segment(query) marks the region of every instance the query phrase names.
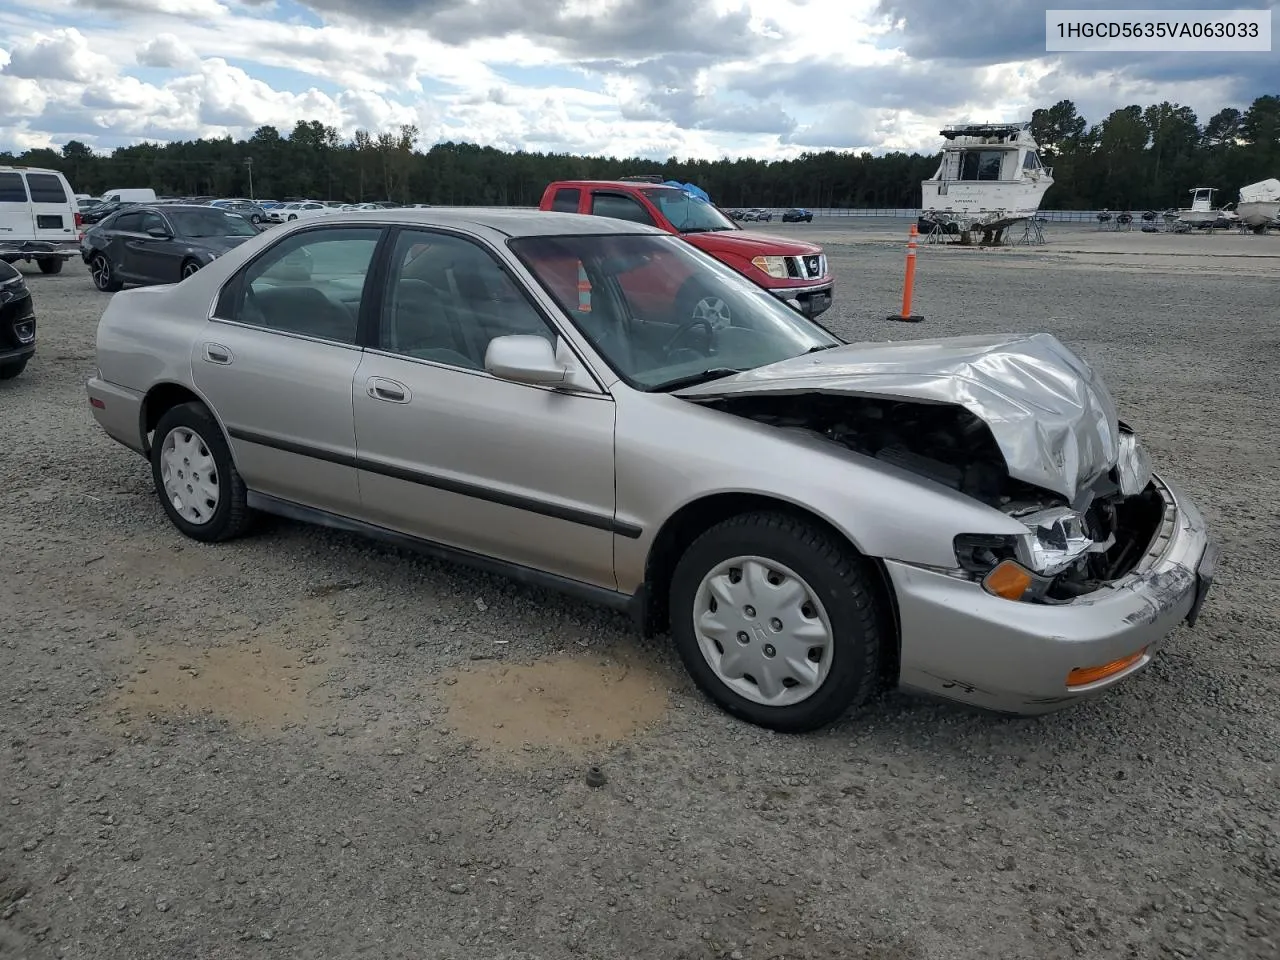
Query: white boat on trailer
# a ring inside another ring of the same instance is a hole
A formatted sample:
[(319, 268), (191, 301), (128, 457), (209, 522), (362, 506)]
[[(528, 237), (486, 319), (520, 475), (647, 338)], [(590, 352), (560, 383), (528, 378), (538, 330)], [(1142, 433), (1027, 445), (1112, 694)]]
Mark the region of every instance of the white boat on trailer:
[(1217, 192), (1216, 188), (1202, 186), (1191, 189), (1192, 201), (1190, 208), (1168, 211), (1165, 215), (1165, 220), (1176, 230), (1180, 223), (1188, 228), (1210, 227), (1222, 220), (1233, 221), (1237, 219), (1237, 214), (1229, 208), (1214, 208), (1212, 200), (1213, 194)]
[(1247, 226), (1256, 233), (1263, 233), (1269, 227), (1275, 226), (1280, 217), (1280, 179), (1271, 178), (1241, 188), (1235, 211), (1243, 225)]
[(946, 141), (939, 167), (933, 178), (922, 181), (921, 231), (964, 234), (981, 229), (984, 243), (999, 242), (999, 234), (1013, 224), (1035, 218), (1046, 191), (1053, 185), (1052, 169), (1041, 164), (1038, 145), (1030, 131), (1030, 122), (985, 124), (957, 123), (939, 132)]

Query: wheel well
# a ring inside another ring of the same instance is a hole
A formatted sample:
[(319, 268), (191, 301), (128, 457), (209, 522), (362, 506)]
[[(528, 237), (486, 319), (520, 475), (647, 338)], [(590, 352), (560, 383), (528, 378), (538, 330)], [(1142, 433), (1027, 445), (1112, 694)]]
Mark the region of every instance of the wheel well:
[(730, 517), (749, 512), (766, 511), (783, 513), (817, 526), (848, 546), (865, 559), (876, 574), (872, 586), (878, 593), (886, 620), (885, 632), (893, 641), (885, 645), (881, 666), (886, 682), (895, 684), (900, 660), (900, 622), (895, 594), (887, 572), (881, 560), (863, 555), (847, 536), (823, 518), (797, 505), (764, 495), (734, 493), (713, 495), (686, 504), (663, 524), (650, 548), (645, 569), (645, 606), (641, 629), (646, 636), (667, 631), (670, 622), (669, 599), (670, 583), (677, 563), (687, 549), (702, 533)]
[(192, 402), (203, 403), (199, 397), (189, 389), (178, 384), (164, 383), (153, 387), (144, 398), (141, 409), (142, 444), (146, 452), (150, 454), (149, 436), (155, 429), (161, 417), (172, 408), (183, 403)]

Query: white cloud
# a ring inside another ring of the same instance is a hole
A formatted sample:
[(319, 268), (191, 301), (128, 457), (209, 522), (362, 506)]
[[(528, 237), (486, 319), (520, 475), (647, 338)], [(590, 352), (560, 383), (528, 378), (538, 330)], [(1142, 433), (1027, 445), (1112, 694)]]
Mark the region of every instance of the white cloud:
[(138, 49), (136, 57), (138, 65), (160, 68), (178, 68), (196, 66), (200, 59), (193, 49), (172, 33), (165, 32), (142, 44)]
[[(991, 0), (992, 37), (955, 19), (919, 12), (923, 0), (357, 0), (299, 0), (309, 11), (284, 13), (273, 0), (43, 0), (37, 13), (12, 3), (0, 11), (0, 121), (0, 149), (79, 138), (102, 148), (143, 138), (247, 135), (264, 123), (288, 132), (297, 120), (318, 120), (349, 136), (359, 127), (379, 131), (416, 123), (424, 146), (439, 139), (466, 140), (511, 149), (715, 158), (727, 153), (779, 158), (816, 148), (935, 150), (940, 126), (954, 119), (1015, 119), (1064, 97), (1075, 99), (1091, 122), (1124, 103), (1169, 99), (1191, 104), (1203, 115), (1272, 90), (1250, 90), (1263, 68), (1209, 77), (1145, 79), (1141, 58), (1080, 72), (1078, 60), (1027, 59), (1025, 30), (1000, 18), (1001, 5)], [(927, 59), (922, 52), (964, 27), (964, 63)]]
[(10, 76), (29, 79), (58, 81), (91, 82), (113, 73), (113, 65), (109, 59), (93, 49), (86, 37), (73, 27), (54, 29), (48, 33), (33, 33), (14, 44), (8, 52), (9, 61), (4, 70)]

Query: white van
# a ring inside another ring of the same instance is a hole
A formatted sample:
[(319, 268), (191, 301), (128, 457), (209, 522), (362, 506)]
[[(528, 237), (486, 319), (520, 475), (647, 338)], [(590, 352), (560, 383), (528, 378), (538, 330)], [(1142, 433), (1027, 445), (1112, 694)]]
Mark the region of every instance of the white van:
[(79, 256), (79, 235), (80, 217), (73, 192), (64, 176), (56, 170), (26, 167), (0, 166), (0, 259), (12, 264), (18, 260), (35, 261), (43, 273), (60, 273), (64, 261)]
[(147, 188), (115, 188), (103, 192), (100, 199), (105, 202), (110, 202), (114, 201), (132, 203), (154, 203), (158, 198), (154, 190)]

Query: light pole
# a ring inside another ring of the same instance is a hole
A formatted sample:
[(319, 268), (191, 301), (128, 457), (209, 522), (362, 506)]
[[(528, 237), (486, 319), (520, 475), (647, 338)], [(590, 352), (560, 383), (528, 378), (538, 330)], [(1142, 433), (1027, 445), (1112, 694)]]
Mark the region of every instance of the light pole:
[(245, 161), (248, 173), (250, 200), (255, 199), (254, 194), (252, 171), (252, 166), (253, 162), (252, 157), (248, 157)]

